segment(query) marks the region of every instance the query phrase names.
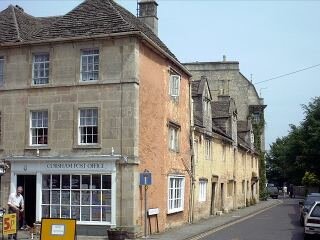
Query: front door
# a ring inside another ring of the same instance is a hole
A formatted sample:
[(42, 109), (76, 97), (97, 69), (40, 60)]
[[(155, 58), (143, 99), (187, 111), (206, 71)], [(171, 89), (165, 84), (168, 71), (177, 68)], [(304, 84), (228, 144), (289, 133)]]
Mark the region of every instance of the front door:
[(212, 188), (211, 193), (212, 191), (211, 198), (211, 209), (210, 214), (213, 215), (216, 213), (214, 212), (215, 206), (215, 198), (216, 184), (214, 181), (212, 184)]
[(36, 219), (36, 175), (17, 175), (17, 187), (22, 185), (23, 189), (23, 194), (25, 206), (24, 217), (24, 222), (20, 221), (20, 227), (27, 225), (31, 227), (32, 227)]

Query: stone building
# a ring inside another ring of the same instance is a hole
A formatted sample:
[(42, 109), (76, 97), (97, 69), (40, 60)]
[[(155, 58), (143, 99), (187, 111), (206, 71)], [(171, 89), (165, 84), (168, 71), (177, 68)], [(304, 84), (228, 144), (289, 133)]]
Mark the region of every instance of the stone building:
[(0, 111), (1, 115), (0, 159), (11, 167), (1, 179), (1, 204), (5, 205), (9, 193), (15, 191), (17, 184), (25, 187), (26, 221), (29, 226), (43, 217), (77, 218), (78, 233), (90, 235), (105, 234), (106, 226), (122, 226), (134, 235), (142, 232), (144, 220), (143, 189), (139, 184), (139, 173), (147, 170), (152, 173), (152, 184), (148, 189), (148, 208), (158, 208), (159, 230), (187, 222), (189, 209), (190, 177), (190, 145), (189, 141), (190, 123), (189, 73), (157, 36), (156, 1), (141, 1), (140, 16), (136, 17), (112, 0), (87, 0), (65, 15), (54, 17), (34, 17), (28, 14), (20, 7), (11, 5), (0, 12)]
[(254, 151), (252, 138), (246, 136), (252, 134), (250, 130), (250, 120), (244, 128), (244, 121), (237, 121), (237, 108), (234, 100), (228, 96), (219, 96), (217, 100), (213, 101), (208, 81), (206, 77), (202, 77), (201, 80), (192, 80), (193, 117), (192, 128), (193, 149), (192, 170), (194, 178), (193, 179), (192, 191), (191, 217), (193, 221), (213, 215), (246, 206), (259, 200), (259, 191), (257, 182), (258, 178), (258, 154)]
[(193, 79), (200, 79), (202, 75), (207, 77), (213, 101), (217, 100), (219, 96), (230, 96), (234, 99), (237, 106), (238, 120), (245, 121), (252, 118), (252, 124), (262, 125), (261, 135), (255, 136), (256, 140), (260, 139), (260, 147), (263, 152), (265, 149), (264, 116), (264, 111), (265, 107), (263, 98), (260, 98), (254, 86), (240, 71), (239, 66), (239, 62), (235, 61), (227, 61), (225, 55), (222, 62), (202, 62), (184, 63), (184, 66), (192, 73)]

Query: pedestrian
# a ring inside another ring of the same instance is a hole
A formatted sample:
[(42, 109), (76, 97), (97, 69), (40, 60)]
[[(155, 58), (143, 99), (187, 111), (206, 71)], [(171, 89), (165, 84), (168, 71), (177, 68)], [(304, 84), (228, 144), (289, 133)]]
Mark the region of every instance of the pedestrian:
[[(13, 193), (10, 194), (9, 197), (8, 201), (9, 213), (13, 213), (16, 214), (16, 229), (18, 232), (19, 226), (19, 219), (20, 213), (23, 213), (24, 211), (24, 199), (22, 195), (23, 189), (21, 186), (18, 186), (17, 191)], [(9, 239), (17, 239), (17, 234), (12, 234)]]

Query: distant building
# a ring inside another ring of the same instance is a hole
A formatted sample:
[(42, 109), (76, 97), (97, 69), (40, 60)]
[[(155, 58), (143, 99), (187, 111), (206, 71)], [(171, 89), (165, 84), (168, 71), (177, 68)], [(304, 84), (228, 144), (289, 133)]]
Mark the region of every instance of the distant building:
[[(227, 61), (224, 55), (223, 61), (217, 62), (202, 62), (184, 63), (184, 65), (192, 74), (194, 79), (199, 79), (203, 76), (206, 76), (209, 84), (211, 94), (213, 101), (217, 101), (220, 96), (229, 96), (233, 98), (237, 107), (237, 120), (244, 121), (251, 120), (253, 127), (257, 126), (261, 124), (260, 132), (259, 136), (255, 136), (256, 142), (264, 153), (265, 149), (264, 110), (266, 106), (262, 98), (258, 94), (254, 86), (240, 71), (239, 66), (239, 62), (235, 61)], [(257, 143), (258, 140), (261, 143)]]
[[(15, 191), (17, 185), (25, 186), (26, 222), (29, 226), (43, 217), (64, 218), (76, 218), (78, 222), (78, 233), (87, 235), (106, 234), (106, 226), (124, 226), (133, 236), (143, 232), (144, 214), (144, 188), (139, 185), (139, 174), (147, 170), (152, 173), (152, 184), (148, 189), (148, 208), (158, 208), (159, 231), (188, 222), (190, 187), (190, 120), (189, 73), (157, 36), (156, 1), (141, 1), (139, 19), (112, 0), (87, 0), (65, 15), (54, 17), (34, 17), (24, 12), (21, 7), (12, 5), (0, 12), (0, 111), (1, 115), (0, 159), (10, 164), (10, 168), (1, 180), (1, 204), (5, 205), (10, 192)], [(153, 217), (150, 222), (155, 226)]]

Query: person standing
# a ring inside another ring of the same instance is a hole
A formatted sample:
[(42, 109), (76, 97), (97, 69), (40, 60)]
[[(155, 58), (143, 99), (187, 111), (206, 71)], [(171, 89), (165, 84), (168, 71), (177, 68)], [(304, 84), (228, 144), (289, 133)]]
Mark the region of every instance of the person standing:
[[(24, 211), (24, 199), (22, 195), (23, 190), (22, 186), (18, 186), (17, 191), (13, 193), (10, 194), (9, 197), (8, 201), (9, 213), (15, 213), (16, 215), (16, 229), (18, 232), (19, 226), (19, 219), (20, 213), (23, 213)], [(11, 239), (17, 239), (17, 234), (12, 234), (11, 237)]]

